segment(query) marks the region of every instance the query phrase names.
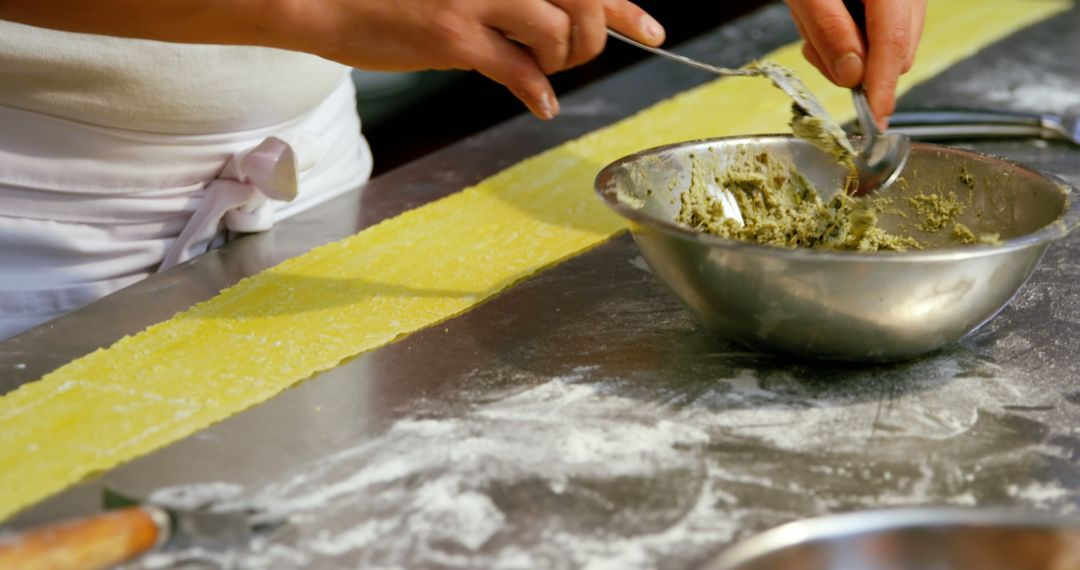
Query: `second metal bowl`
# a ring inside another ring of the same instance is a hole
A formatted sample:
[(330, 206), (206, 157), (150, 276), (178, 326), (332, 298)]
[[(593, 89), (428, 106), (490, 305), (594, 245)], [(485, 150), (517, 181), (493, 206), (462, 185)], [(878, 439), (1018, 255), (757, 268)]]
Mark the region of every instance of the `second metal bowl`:
[[(814, 147), (789, 136), (776, 135), (695, 141), (643, 151), (607, 166), (596, 178), (596, 189), (609, 206), (627, 219), (641, 253), (655, 275), (704, 322), (731, 339), (771, 350), (803, 357), (860, 361), (885, 361), (907, 359), (938, 349), (969, 333), (1000, 311), (1029, 277), (1051, 240), (1067, 235), (1080, 217), (1080, 211), (1068, 184), (1007, 160), (956, 148), (914, 143), (903, 183), (889, 190), (898, 204), (920, 191), (963, 193), (973, 203), (959, 219), (977, 233), (996, 232), (1003, 241), (1001, 245), (951, 246), (943, 236), (920, 236), (931, 248), (917, 251), (866, 253), (780, 248), (721, 238), (696, 232), (676, 223), (682, 193), (689, 187), (693, 156), (735, 157), (749, 150), (769, 152), (776, 159), (790, 162), (828, 197), (842, 186), (844, 172)], [(900, 216), (883, 215), (881, 225), (891, 231), (911, 224)]]
[(1074, 570), (1080, 567), (1080, 519), (1014, 511), (941, 508), (922, 508), (858, 512), (794, 522), (763, 533), (731, 548), (704, 566), (702, 570)]

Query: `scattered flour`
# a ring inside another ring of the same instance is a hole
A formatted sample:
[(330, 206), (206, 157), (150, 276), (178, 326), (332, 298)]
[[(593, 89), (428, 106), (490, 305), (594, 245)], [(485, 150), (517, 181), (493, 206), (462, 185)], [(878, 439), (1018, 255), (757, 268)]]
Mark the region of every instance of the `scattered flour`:
[(643, 257), (639, 255), (634, 257), (630, 260), (630, 263), (637, 268), (643, 271), (651, 274), (653, 272)]
[(1007, 490), (1010, 496), (1023, 499), (1027, 502), (1038, 504), (1043, 504), (1051, 502), (1071, 496), (1071, 492), (1060, 485), (1056, 483), (1032, 483), (1022, 487), (1015, 485), (1009, 485)]
[(224, 507), (228, 505), (243, 493), (243, 487), (232, 483), (222, 482), (211, 482), (198, 484), (169, 487), (160, 489), (151, 494), (148, 499), (152, 503), (179, 509), (192, 510), (199, 509), (210, 505)]
[[(965, 376), (965, 363), (946, 357), (911, 365), (897, 374), (909, 379), (903, 392), (890, 393), (891, 372), (861, 387), (803, 382), (795, 372), (733, 369), (730, 375), (683, 387), (677, 400), (662, 388), (598, 377), (598, 367), (579, 367), (523, 390), (448, 417), (430, 413), (396, 422), (377, 438), (298, 469), (295, 474), (254, 492), (254, 502), (295, 522), (296, 534), (288, 543), (268, 545), (236, 561), (240, 568), (286, 568), (310, 565), (349, 568), (648, 568), (689, 565), (753, 530), (805, 516), (862, 508), (936, 503), (978, 505), (977, 467), (936, 459), (936, 450), (970, 445), (980, 465), (1015, 465), (1015, 451), (980, 450), (980, 434), (1005, 406), (1026, 399), (1016, 386), (987, 372)], [(1012, 487), (1006, 494), (1033, 503), (1067, 498), (1067, 490), (1051, 486)], [(186, 497), (228, 496), (237, 490), (219, 483)]]

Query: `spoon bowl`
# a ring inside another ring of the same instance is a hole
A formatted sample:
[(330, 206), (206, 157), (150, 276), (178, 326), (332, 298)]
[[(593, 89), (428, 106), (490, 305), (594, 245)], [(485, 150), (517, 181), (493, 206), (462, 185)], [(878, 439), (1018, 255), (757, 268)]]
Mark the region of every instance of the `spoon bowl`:
[(911, 152), (911, 139), (905, 135), (897, 133), (883, 133), (878, 128), (870, 108), (865, 91), (861, 86), (852, 91), (859, 126), (864, 138), (864, 144), (854, 159), (857, 177), (857, 183), (851, 193), (856, 196), (866, 196), (887, 188), (898, 180)]

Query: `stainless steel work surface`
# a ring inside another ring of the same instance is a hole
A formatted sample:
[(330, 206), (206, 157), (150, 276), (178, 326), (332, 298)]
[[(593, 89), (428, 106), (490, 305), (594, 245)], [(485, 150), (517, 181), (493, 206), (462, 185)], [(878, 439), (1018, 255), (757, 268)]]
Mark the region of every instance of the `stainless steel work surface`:
[[(623, 236), (527, 281), (458, 318), (357, 358), (193, 436), (57, 495), (8, 523), (9, 529), (96, 511), (103, 481), (134, 495), (183, 484), (213, 496), (250, 498), (296, 515), (294, 530), (258, 551), (237, 556), (246, 566), (273, 568), (689, 568), (741, 536), (804, 516), (902, 504), (1015, 505), (1071, 514), (1080, 495), (1080, 240), (1053, 244), (1035, 275), (1006, 310), (980, 330), (931, 357), (898, 365), (867, 367), (825, 365), (758, 354), (720, 340), (694, 322), (648, 273), (630, 238)], [(563, 117), (548, 125), (524, 116), (375, 180), (363, 189), (257, 236), (251, 236), (0, 345), (1, 393), (124, 335), (134, 333), (269, 265), (461, 188), (538, 151), (598, 127), (711, 77), (656, 59), (563, 99)], [(1080, 101), (1080, 12), (1073, 11), (1011, 37), (911, 92), (903, 104), (979, 104), (1055, 112)], [(717, 64), (734, 66), (796, 38), (784, 7), (777, 5), (695, 41), (686, 52)], [(979, 143), (978, 149), (1007, 156), (1080, 183), (1080, 151), (1064, 145), (1025, 141)]]

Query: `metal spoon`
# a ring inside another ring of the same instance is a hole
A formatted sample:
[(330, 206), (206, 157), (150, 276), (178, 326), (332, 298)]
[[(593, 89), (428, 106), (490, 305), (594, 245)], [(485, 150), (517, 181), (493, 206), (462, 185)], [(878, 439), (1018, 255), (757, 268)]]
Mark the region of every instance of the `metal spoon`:
[(853, 156), (855, 153), (842, 129), (800, 80), (783, 67), (769, 62), (759, 62), (743, 68), (736, 69), (713, 66), (663, 49), (653, 47), (636, 41), (608, 28), (608, 34), (614, 38), (639, 48), (684, 64), (722, 76), (766, 77), (793, 99), (796, 115), (807, 115), (818, 120), (820, 129), (815, 140), (810, 141), (834, 155), (838, 150), (841, 154), (846, 153)]
[(898, 179), (905, 165), (911, 150), (911, 138), (899, 133), (883, 133), (878, 128), (869, 105), (864, 89), (860, 86), (852, 90), (859, 126), (864, 138), (864, 143), (860, 153), (854, 157), (858, 177), (857, 186), (851, 193), (856, 196), (864, 196), (888, 187)]
[[(859, 126), (864, 138), (863, 148), (855, 158), (855, 163), (858, 175), (857, 186), (851, 193), (857, 196), (864, 196), (881, 190), (893, 184), (899, 177), (905, 165), (911, 150), (911, 141), (907, 136), (897, 133), (884, 133), (878, 128), (868, 102), (864, 88), (860, 86), (852, 89), (852, 94)], [(862, 0), (843, 0), (864, 40), (868, 37), (865, 10)]]
[(653, 47), (639, 42), (609, 28), (607, 31), (608, 35), (612, 37), (628, 44), (653, 53), (718, 75), (731, 76), (762, 76), (763, 72), (748, 68), (742, 68), (736, 69), (719, 67), (715, 66), (659, 48)]

